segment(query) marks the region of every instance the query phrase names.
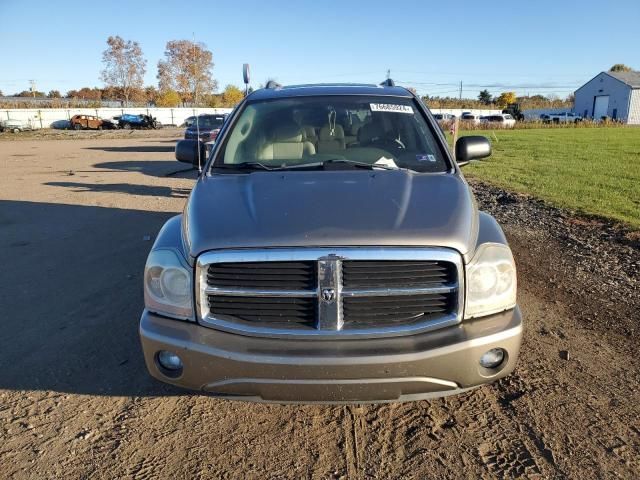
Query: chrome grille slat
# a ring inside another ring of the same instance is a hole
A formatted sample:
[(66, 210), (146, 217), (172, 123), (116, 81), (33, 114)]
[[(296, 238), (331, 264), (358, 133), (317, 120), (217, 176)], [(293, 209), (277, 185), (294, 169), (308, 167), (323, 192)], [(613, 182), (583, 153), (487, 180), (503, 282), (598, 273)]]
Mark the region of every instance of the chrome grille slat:
[(373, 288), (367, 289), (363, 288), (357, 289), (342, 289), (342, 297), (375, 297), (384, 296), (415, 295), (435, 293), (447, 293), (457, 290), (457, 285), (443, 285), (445, 286), (433, 287), (411, 288)]
[(337, 247), (248, 250), (231, 250), (205, 253), (199, 258), (196, 279), (198, 294), (196, 298), (201, 324), (222, 330), (248, 335), (280, 337), (341, 337), (350, 336), (377, 337), (412, 334), (455, 324), (461, 320), (463, 292), (462, 259), (458, 253), (448, 249), (432, 248), (371, 248)]
[(235, 317), (241, 320), (257, 322), (274, 323), (294, 323), (312, 326), (315, 319), (315, 299), (311, 298), (285, 297), (270, 298), (266, 297), (230, 297), (211, 295), (207, 297), (211, 314)]
[(240, 264), (233, 262), (222, 262), (209, 265), (207, 272), (208, 283), (212, 283), (219, 287), (273, 288), (289, 290), (310, 288), (315, 284), (316, 266), (314, 262), (307, 261), (289, 262), (277, 262), (248, 262)]
[(396, 287), (419, 288), (427, 284), (447, 284), (455, 281), (455, 270), (450, 263), (437, 261), (408, 261), (396, 262), (388, 260), (357, 260), (343, 262), (343, 288), (347, 289), (385, 287), (383, 288)]
[(266, 297), (290, 297), (294, 296), (301, 297), (317, 297), (317, 290), (296, 290), (274, 289), (260, 289), (232, 288), (206, 287), (203, 292), (208, 295), (213, 294), (232, 296), (243, 296)]

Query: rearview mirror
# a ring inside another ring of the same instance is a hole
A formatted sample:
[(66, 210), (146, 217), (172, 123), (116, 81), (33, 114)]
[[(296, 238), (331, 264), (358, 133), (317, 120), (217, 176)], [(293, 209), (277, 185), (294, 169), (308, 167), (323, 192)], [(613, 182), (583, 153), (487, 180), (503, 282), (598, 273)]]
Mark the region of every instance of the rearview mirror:
[(175, 158), (181, 162), (189, 163), (195, 166), (199, 166), (199, 164), (204, 164), (206, 160), (206, 153), (204, 144), (198, 140), (189, 139), (178, 141), (175, 148)]
[(458, 139), (455, 146), (455, 154), (457, 163), (462, 166), (470, 162), (471, 160), (483, 158), (487, 157), (491, 155), (491, 145), (487, 138), (483, 136), (466, 136)]

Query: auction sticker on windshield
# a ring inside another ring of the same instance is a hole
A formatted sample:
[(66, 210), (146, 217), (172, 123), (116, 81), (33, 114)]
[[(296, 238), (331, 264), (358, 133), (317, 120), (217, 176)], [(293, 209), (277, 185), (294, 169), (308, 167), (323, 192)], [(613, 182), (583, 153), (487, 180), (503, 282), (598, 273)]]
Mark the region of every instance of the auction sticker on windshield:
[(391, 104), (371, 103), (370, 106), (372, 112), (389, 112), (400, 113), (413, 114), (414, 112), (412, 107), (408, 105)]

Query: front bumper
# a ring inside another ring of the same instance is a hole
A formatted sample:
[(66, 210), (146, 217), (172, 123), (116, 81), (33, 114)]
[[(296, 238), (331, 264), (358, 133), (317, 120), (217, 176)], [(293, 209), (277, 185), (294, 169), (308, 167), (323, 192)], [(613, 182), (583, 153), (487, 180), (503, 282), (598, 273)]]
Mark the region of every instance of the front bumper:
[[(144, 311), (140, 323), (140, 335), (146, 364), (151, 375), (162, 381), (182, 387), (232, 399), (284, 403), (372, 403), (415, 400), (450, 395), (502, 378), (512, 372), (517, 361), (522, 334), (522, 319), (518, 307), (512, 310), (439, 330), (411, 336), (391, 338), (336, 340), (299, 340), (250, 337), (223, 332), (191, 323), (169, 319)], [(169, 350), (179, 355), (184, 367), (178, 376), (172, 376), (157, 363), (156, 354), (161, 350)], [(491, 348), (503, 348), (507, 353), (505, 360), (496, 370), (488, 371), (479, 365), (480, 356)]]

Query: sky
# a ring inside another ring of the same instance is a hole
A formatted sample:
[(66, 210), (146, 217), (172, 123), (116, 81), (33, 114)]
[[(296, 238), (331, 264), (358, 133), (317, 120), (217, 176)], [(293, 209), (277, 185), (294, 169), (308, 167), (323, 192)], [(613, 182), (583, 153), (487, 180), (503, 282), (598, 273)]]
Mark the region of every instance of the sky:
[(283, 84), (334, 82), (380, 83), (389, 71), (396, 83), (414, 87), (421, 95), (458, 96), (461, 81), (463, 97), (474, 98), (484, 87), (494, 94), (509, 90), (521, 94), (553, 94), (564, 97), (601, 71), (621, 62), (640, 70), (640, 0), (592, 1), (555, 0), (467, 1), (406, 1), (350, 0), (206, 2), (188, 1), (108, 0), (104, 2), (47, 0), (0, 0), (0, 90), (6, 95), (29, 89), (29, 80), (35, 80), (37, 91), (58, 90), (62, 92), (87, 86), (100, 86), (101, 57), (110, 34), (139, 42), (148, 61), (145, 84), (157, 85), (157, 65), (169, 40), (186, 39), (205, 43), (214, 55), (213, 75), (222, 90), (226, 84), (242, 85), (242, 63), (250, 63), (254, 88), (272, 78)]

